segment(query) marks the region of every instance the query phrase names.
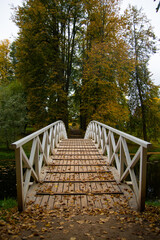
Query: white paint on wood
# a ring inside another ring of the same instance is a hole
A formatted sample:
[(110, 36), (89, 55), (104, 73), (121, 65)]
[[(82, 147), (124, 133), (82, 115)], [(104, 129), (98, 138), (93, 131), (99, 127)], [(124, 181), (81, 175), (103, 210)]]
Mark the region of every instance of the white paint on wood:
[[(109, 165), (115, 164), (119, 174), (119, 180), (124, 181), (129, 174), (131, 180), (134, 191), (139, 208), (140, 211), (143, 211), (145, 206), (146, 179), (146, 168), (147, 152), (147, 148), (151, 145), (150, 143), (135, 137), (131, 135), (113, 128), (109, 126), (96, 121), (91, 121), (88, 126), (85, 135), (85, 139), (91, 139), (97, 143), (99, 148), (102, 150), (103, 154), (107, 154), (108, 158)], [(131, 159), (129, 148), (127, 144), (128, 140), (138, 145), (138, 149), (134, 155), (135, 156)], [(135, 174), (135, 170), (134, 168), (139, 161), (139, 173), (138, 180)], [(116, 144), (115, 138), (115, 134), (120, 136)]]
[[(58, 121), (22, 139), (13, 143), (12, 145), (15, 149), (16, 167), (17, 189), (18, 208), (20, 211), (24, 210), (25, 202), (28, 190), (32, 184), (31, 180), (31, 176), (33, 177), (34, 181), (38, 182), (40, 179), (41, 167), (42, 169), (43, 164), (48, 164), (50, 154), (53, 153), (53, 149), (57, 146), (60, 141), (67, 138), (67, 135), (64, 123), (62, 121)], [(23, 145), (29, 142), (32, 141), (32, 145), (29, 158), (27, 156), (23, 148)], [(39, 136), (41, 135), (42, 137), (42, 143)]]

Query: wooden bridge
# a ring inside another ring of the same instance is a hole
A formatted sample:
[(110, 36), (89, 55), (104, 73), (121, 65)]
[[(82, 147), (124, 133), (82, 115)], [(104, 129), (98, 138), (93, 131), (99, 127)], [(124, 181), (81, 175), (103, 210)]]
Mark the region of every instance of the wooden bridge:
[[(151, 144), (142, 140), (120, 131), (98, 122), (94, 121), (90, 122), (87, 128), (84, 139), (67, 139), (67, 135), (63, 121), (58, 121), (12, 144), (15, 148), (16, 164), (17, 188), (18, 207), (21, 212), (27, 205), (36, 204), (48, 209), (63, 208), (72, 208), (73, 206), (79, 208), (109, 208), (115, 206), (131, 203), (133, 199), (136, 201), (138, 210), (143, 211), (145, 206), (146, 178), (146, 169), (147, 147)], [(132, 151), (133, 156), (131, 160), (130, 148)], [(127, 182), (132, 187), (128, 187)], [(28, 152), (29, 146), (31, 150)]]

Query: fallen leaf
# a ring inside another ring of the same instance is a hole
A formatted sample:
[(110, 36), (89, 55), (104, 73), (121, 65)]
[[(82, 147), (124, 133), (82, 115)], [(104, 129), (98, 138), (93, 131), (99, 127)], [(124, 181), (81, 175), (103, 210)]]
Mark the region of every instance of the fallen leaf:
[(50, 223), (48, 223), (44, 226), (49, 227), (51, 226)]
[(45, 237), (41, 235), (40, 234), (40, 239), (44, 239)]
[(55, 228), (61, 230), (65, 227), (61, 226), (59, 227), (57, 227)]
[(107, 218), (103, 219), (105, 218), (100, 218), (99, 224), (100, 223), (104, 223), (108, 221), (109, 221), (109, 217)]
[(64, 225), (64, 222), (61, 222), (58, 224), (63, 225)]
[(2, 220), (0, 220), (0, 226), (5, 226), (6, 224), (6, 222)]
[(80, 221), (75, 221), (80, 224), (84, 224), (84, 220), (78, 220)]
[(90, 236), (90, 234), (88, 233), (83, 233), (85, 234), (83, 235)]

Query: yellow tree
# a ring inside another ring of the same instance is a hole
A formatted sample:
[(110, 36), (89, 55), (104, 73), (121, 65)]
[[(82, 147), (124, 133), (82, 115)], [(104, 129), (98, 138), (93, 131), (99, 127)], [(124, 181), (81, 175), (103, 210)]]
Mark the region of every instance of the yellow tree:
[(131, 62), (128, 57), (128, 48), (123, 39), (123, 20), (118, 13), (119, 8), (118, 5), (118, 1), (104, 0), (97, 1), (93, 0), (87, 6), (88, 14), (86, 36), (86, 44), (84, 56), (83, 75), (81, 93), (82, 98), (81, 101), (81, 113), (83, 117), (83, 128), (92, 118), (113, 126), (118, 125), (120, 128), (126, 122), (128, 115), (128, 110), (126, 102), (127, 86), (128, 88), (129, 71), (131, 68)]
[(9, 40), (5, 39), (7, 40), (0, 41), (0, 85), (3, 85), (9, 83), (11, 72), (11, 64), (9, 55), (10, 51), (10, 44)]

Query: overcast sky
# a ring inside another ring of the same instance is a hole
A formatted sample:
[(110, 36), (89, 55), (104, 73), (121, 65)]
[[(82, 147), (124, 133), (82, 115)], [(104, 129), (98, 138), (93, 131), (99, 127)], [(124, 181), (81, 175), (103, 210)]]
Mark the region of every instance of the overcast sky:
[[(8, 39), (12, 42), (17, 36), (18, 29), (11, 19), (13, 12), (11, 9), (12, 5), (16, 6), (18, 5), (22, 5), (23, 0), (0, 0), (0, 40)], [(157, 1), (155, 3), (154, 0), (120, 0), (123, 1), (121, 5), (122, 9), (128, 8), (127, 7), (129, 3), (133, 5), (138, 7), (138, 9), (142, 7), (148, 18), (151, 22), (151, 24), (154, 28), (154, 31), (159, 40), (160, 38), (160, 10), (157, 14), (155, 10), (159, 0), (155, 0)], [(151, 58), (149, 66), (149, 69), (153, 75), (152, 78), (154, 81), (155, 85), (160, 85), (160, 52), (159, 52), (155, 54), (151, 57)]]

